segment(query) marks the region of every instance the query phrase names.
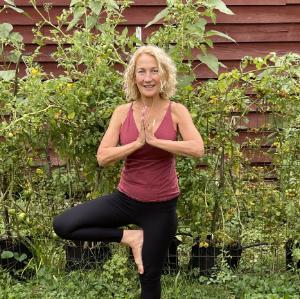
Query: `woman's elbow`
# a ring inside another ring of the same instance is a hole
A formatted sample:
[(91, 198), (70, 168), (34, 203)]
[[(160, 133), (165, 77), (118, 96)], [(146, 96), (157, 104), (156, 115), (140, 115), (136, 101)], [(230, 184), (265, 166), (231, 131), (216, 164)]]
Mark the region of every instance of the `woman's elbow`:
[(197, 146), (195, 149), (194, 153), (194, 157), (199, 158), (203, 156), (204, 156), (205, 151), (203, 146)]
[(98, 152), (96, 156), (97, 160), (99, 166), (103, 167), (108, 166), (109, 162), (109, 160), (108, 162), (106, 158), (105, 160), (105, 156), (100, 152)]

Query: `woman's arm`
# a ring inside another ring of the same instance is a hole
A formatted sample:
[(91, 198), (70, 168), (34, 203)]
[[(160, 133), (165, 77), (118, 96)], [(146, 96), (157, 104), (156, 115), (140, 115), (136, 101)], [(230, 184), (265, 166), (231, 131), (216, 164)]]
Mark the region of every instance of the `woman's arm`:
[(180, 134), (183, 140), (181, 141), (177, 141), (158, 139), (153, 135), (153, 126), (146, 126), (146, 142), (151, 145), (157, 147), (175, 154), (196, 157), (200, 157), (204, 155), (204, 146), (202, 138), (200, 134), (196, 128), (194, 124), (191, 116), (189, 112), (185, 106), (181, 104), (177, 103), (171, 104), (174, 105), (173, 110), (174, 116), (179, 129)]
[[(123, 104), (125, 105), (118, 106), (115, 110), (111, 118), (108, 129), (106, 131), (99, 146), (96, 157), (99, 165), (102, 166), (107, 166), (125, 158), (133, 152), (142, 146), (145, 142), (145, 136), (143, 137), (141, 133), (138, 139), (131, 143), (124, 145), (118, 146), (119, 138), (119, 134), (123, 119), (125, 114), (126, 115), (128, 111), (128, 104)], [(141, 132), (145, 132), (142, 129)]]

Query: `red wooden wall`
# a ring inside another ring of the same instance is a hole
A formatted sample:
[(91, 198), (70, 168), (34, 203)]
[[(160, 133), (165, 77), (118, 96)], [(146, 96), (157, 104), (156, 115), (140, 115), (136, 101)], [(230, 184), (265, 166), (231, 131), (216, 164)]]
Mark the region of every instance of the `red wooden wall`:
[[(210, 24), (208, 27), (227, 33), (236, 40), (237, 44), (233, 43), (222, 38), (215, 39), (215, 45), (212, 51), (229, 69), (238, 65), (240, 60), (243, 56), (263, 56), (270, 52), (277, 52), (279, 55), (288, 52), (293, 52), (300, 53), (300, 0), (225, 0), (225, 2), (236, 15), (227, 15), (220, 13), (217, 18), (217, 25)], [(32, 42), (33, 35), (31, 30), (35, 23), (40, 20), (39, 16), (31, 5), (29, 0), (15, 0), (16, 5), (26, 11), (31, 17), (31, 18), (8, 9), (0, 14), (0, 23), (7, 22), (12, 24), (16, 31), (20, 32), (24, 37), (27, 46), (26, 50), (31, 51), (35, 46)], [(126, 11), (125, 16), (127, 20), (126, 24), (131, 32), (135, 31), (136, 26), (141, 26), (144, 38), (150, 31), (155, 29), (159, 25), (154, 25), (147, 29), (143, 28), (159, 11), (163, 9), (166, 1), (162, 0), (136, 0), (131, 8)], [(45, 70), (57, 74), (59, 73), (55, 63), (51, 58), (50, 54), (56, 46), (52, 44), (47, 44), (43, 50), (43, 54), (39, 59)], [(70, 1), (66, 0), (52, 0), (42, 1), (36, 1), (42, 10), (43, 3), (52, 3), (53, 7), (51, 11), (52, 16), (59, 15), (62, 10), (67, 7)], [(204, 66), (197, 73), (199, 79), (212, 78), (216, 76)], [(4, 0), (0, 0), (0, 5), (4, 4)], [(50, 29), (46, 27), (44, 29), (46, 33)]]

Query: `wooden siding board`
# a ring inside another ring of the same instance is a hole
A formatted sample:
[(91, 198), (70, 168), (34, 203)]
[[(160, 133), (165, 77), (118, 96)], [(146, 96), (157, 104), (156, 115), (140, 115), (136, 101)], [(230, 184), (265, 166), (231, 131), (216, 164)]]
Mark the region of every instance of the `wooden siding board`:
[(276, 43), (273, 42), (269, 43), (252, 43), (230, 44), (215, 44), (213, 49), (210, 49), (209, 52), (212, 53), (222, 60), (238, 60), (242, 59), (245, 55), (257, 57), (258, 56), (264, 56), (271, 52), (275, 52), (279, 55), (283, 55), (289, 52), (294, 52), (300, 54), (300, 43), (294, 42), (286, 42)]
[(261, 5), (286, 5), (286, 0), (247, 0), (224, 0), (224, 2), (227, 6), (238, 5), (243, 5), (247, 6), (254, 5), (256, 6)]
[[(300, 42), (300, 23), (298, 24), (263, 24), (255, 25), (253, 24), (249, 25), (241, 24), (239, 27), (232, 24), (222, 25), (208, 25), (206, 29), (214, 29), (225, 33), (235, 39), (238, 44), (243, 43), (274, 42)], [(14, 25), (14, 31), (19, 33), (24, 37), (24, 42), (28, 44), (32, 43), (34, 37), (31, 25)], [(142, 27), (142, 37), (144, 41), (149, 34), (158, 29), (159, 25), (146, 28)], [(232, 44), (232, 41), (219, 37), (213, 37), (213, 41), (217, 43), (227, 43)], [(130, 35), (134, 34), (137, 26), (133, 25), (129, 25), (127, 27)], [(46, 25), (42, 29), (43, 34), (49, 35), (51, 27)], [(120, 31), (123, 30), (125, 26), (123, 25), (116, 28)], [(46, 43), (54, 44), (54, 41), (46, 41)]]
[[(238, 27), (234, 24), (229, 24), (218, 25), (209, 24), (207, 27), (208, 30), (214, 29), (227, 34), (233, 38), (237, 43), (250, 42), (285, 42), (300, 41), (300, 23), (298, 24), (240, 24)], [(142, 38), (145, 42), (147, 36), (158, 29), (160, 25), (154, 25), (147, 28), (141, 26), (142, 34)], [(219, 43), (228, 43), (233, 44), (230, 40), (220, 37), (212, 37), (212, 41)], [(129, 25), (129, 32), (133, 33), (136, 27), (135, 25)]]
[(286, 0), (286, 3), (289, 4), (300, 4), (300, 0)]
[[(30, 17), (25, 16), (27, 15), (17, 13), (11, 9), (7, 9), (0, 14), (0, 21), (1, 23), (5, 22), (10, 23), (13, 25), (34, 25), (38, 22), (42, 20), (40, 16), (33, 7), (21, 7)], [(57, 24), (56, 16), (60, 15), (62, 12), (63, 8), (61, 7), (53, 7), (51, 10), (51, 21), (55, 24)], [(46, 18), (48, 18), (47, 17), (44, 11), (44, 14)]]
[[(217, 14), (217, 24), (252, 24), (275, 23), (279, 24), (282, 23), (300, 23), (300, 5), (294, 5), (292, 6), (284, 6), (280, 7), (272, 6), (236, 6), (233, 10), (236, 15), (226, 15), (221, 13)], [(161, 11), (162, 7), (158, 6), (142, 6), (140, 7), (134, 6), (124, 12), (124, 16), (126, 20), (125, 25), (145, 25), (154, 18), (157, 13)], [(26, 12), (32, 17), (30, 18), (22, 14), (18, 14), (12, 10), (8, 9), (3, 12), (0, 16), (0, 21), (10, 23), (14, 25), (33, 25), (42, 19), (41, 18), (33, 7), (23, 7)], [(52, 7), (51, 13), (51, 17), (54, 24), (58, 23), (54, 17), (62, 13), (63, 7)], [(158, 24), (162, 24), (161, 20)]]
[[(300, 42), (296, 43), (291, 43), (261, 43), (257, 44), (253, 43), (244, 43), (239, 45), (237, 44), (233, 45), (229, 44), (215, 44), (214, 48), (208, 52), (213, 54), (226, 64), (226, 61), (232, 61), (236, 60), (238, 61), (246, 55), (255, 57), (264, 56), (271, 52), (275, 52), (279, 55), (282, 55), (290, 51), (297, 53), (300, 53)], [(54, 59), (50, 56), (56, 49), (56, 44), (49, 44), (44, 46), (40, 49), (41, 55), (37, 57), (36, 61), (43, 62), (50, 62)], [(27, 44), (25, 47), (25, 53), (33, 53), (37, 46), (34, 44)], [(195, 58), (199, 52), (198, 50), (194, 50), (193, 54)], [(199, 60), (195, 60), (196, 64)]]
[[(300, 41), (300, 24), (288, 24), (282, 23), (280, 24), (241, 24), (237, 26), (234, 24), (212, 25), (208, 25), (206, 29), (212, 29), (220, 31), (226, 33), (234, 39), (239, 43), (244, 42), (279, 42)], [(218, 38), (214, 38), (214, 41), (225, 43), (231, 43), (231, 41), (225, 39), (220, 37), (216, 37)]]
[[(269, 123), (270, 125), (270, 114), (268, 113), (261, 113), (254, 111), (256, 112), (251, 112), (240, 118), (237, 122), (239, 128), (246, 128), (250, 129), (257, 128), (265, 128)], [(244, 122), (243, 119), (247, 119), (247, 122)]]
[[(275, 6), (237, 6), (233, 8), (234, 15), (228, 15), (220, 13), (217, 14), (217, 24), (228, 24), (232, 23), (237, 24), (248, 24), (271, 23), (300, 23), (300, 6), (296, 5), (294, 6), (283, 6), (279, 8)], [(131, 7), (130, 9), (126, 10), (124, 15), (126, 20), (127, 20), (126, 24), (146, 24), (153, 19), (156, 14), (160, 11), (160, 7), (148, 7), (145, 6), (141, 7)], [(157, 23), (162, 25), (162, 20)]]
[[(43, 70), (48, 74), (52, 73), (55, 76), (60, 76), (58, 75), (64, 74), (64, 69), (58, 66), (56, 62), (52, 61), (48, 61), (42, 60), (43, 61), (39, 61), (39, 63)], [(217, 78), (217, 75), (215, 74), (204, 65), (202, 65), (196, 70), (197, 80), (198, 78), (200, 82), (206, 80), (210, 78)], [(220, 73), (231, 70), (235, 68), (239, 67), (239, 61), (227, 61), (226, 64), (227, 68), (222, 68), (220, 69)], [(25, 76), (25, 67), (24, 63), (20, 63), (19, 70), (19, 76), (21, 77)], [(15, 64), (11, 64), (10, 70), (11, 69), (15, 70)]]
[[(262, 5), (284, 5), (289, 4), (300, 3), (300, 0), (259, 0), (261, 1), (255, 0), (225, 0), (226, 5), (231, 6), (241, 5), (248, 6), (253, 5), (257, 6)], [(145, 6), (160, 5), (164, 5), (166, 4), (166, 0), (135, 0), (133, 4), (131, 5), (136, 6)], [(46, 1), (42, 0), (36, 0), (37, 6), (42, 6), (45, 2), (50, 3), (54, 6), (65, 6), (65, 7), (69, 6), (69, 5), (71, 1), (69, 0), (50, 0)], [(29, 0), (15, 0), (15, 4), (18, 6), (32, 6)], [(4, 0), (0, 0), (0, 5), (4, 5), (5, 4)]]
[(234, 16), (224, 14), (220, 14), (217, 18), (217, 23), (233, 23), (238, 24), (242, 23), (247, 24), (272, 23), (300, 23), (300, 5), (296, 5), (294, 6), (284, 6), (280, 7), (272, 6), (249, 6), (245, 7), (241, 6), (237, 6), (233, 8)]
[[(218, 37), (214, 38), (215, 45), (211, 52), (215, 54), (224, 64), (228, 66), (228, 70), (239, 65), (239, 59), (246, 55), (257, 56), (263, 56), (272, 51), (276, 52), (280, 55), (291, 51), (299, 53), (300, 31), (300, 0), (267, 0), (263, 1), (243, 0), (227, 0), (226, 2), (236, 14), (232, 16), (223, 14), (218, 14), (217, 21), (218, 25), (208, 24), (207, 29), (215, 29), (228, 34), (236, 40), (237, 45), (225, 39)], [(31, 31), (33, 25), (42, 18), (34, 10), (29, 1), (16, 0), (16, 4), (23, 4), (22, 8), (31, 15), (32, 19), (8, 9), (0, 15), (0, 22), (7, 22), (11, 23), (15, 26), (14, 30), (23, 34), (27, 49), (33, 49), (35, 45), (32, 45), (33, 34)], [(164, 7), (165, 1), (158, 0), (152, 1), (140, 0), (136, 0), (134, 6), (127, 10), (125, 16), (128, 21), (123, 25), (118, 27), (121, 31), (124, 27), (124, 25), (128, 26), (130, 34), (134, 34), (136, 26), (144, 26)], [(42, 51), (43, 53), (38, 60), (43, 66), (51, 68), (48, 71), (58, 72), (55, 61), (51, 61), (51, 53), (55, 48), (54, 42), (49, 42), (49, 48), (45, 47)], [(55, 16), (60, 14), (69, 1), (65, 0), (56, 0), (54, 1), (48, 0), (54, 4), (50, 14), (55, 24)], [(199, 81), (217, 77), (207, 67), (202, 65), (198, 70), (197, 76)], [(145, 38), (151, 31), (158, 28), (159, 25), (154, 25), (149, 28), (142, 28), (143, 37)], [(45, 34), (49, 31), (50, 27), (46, 26), (42, 29)], [(41, 6), (45, 1), (38, 2)], [(226, 69), (221, 69), (221, 72), (226, 71)], [(0, 4), (5, 2), (0, 0)]]
[[(217, 78), (218, 76), (213, 72), (205, 65), (201, 64), (200, 66), (195, 69), (196, 78), (200, 80), (200, 81), (209, 79), (210, 78)], [(224, 72), (230, 71), (235, 68), (239, 68), (240, 64), (240, 61), (238, 60), (232, 60), (224, 61), (220, 60), (226, 67), (227, 68), (223, 68), (223, 67), (219, 69), (219, 74), (223, 73)], [(195, 61), (192, 66), (196, 66), (198, 62), (199, 61)]]
[[(235, 6), (239, 5), (248, 6), (253, 5), (257, 6), (266, 5), (286, 5), (288, 0), (261, 0), (260, 1), (256, 0), (224, 0), (224, 3), (228, 6)], [(164, 5), (166, 4), (166, 0), (150, 0), (152, 1), (144, 0), (135, 0), (133, 5), (145, 5), (143, 6), (150, 5)], [(290, 1), (298, 1), (296, 0), (289, 0)]]

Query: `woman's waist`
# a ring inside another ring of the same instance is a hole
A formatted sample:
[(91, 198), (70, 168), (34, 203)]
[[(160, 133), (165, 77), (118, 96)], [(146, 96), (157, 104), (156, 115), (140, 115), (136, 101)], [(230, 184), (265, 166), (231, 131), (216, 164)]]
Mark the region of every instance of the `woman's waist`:
[(139, 175), (166, 175), (175, 170), (175, 159), (171, 158), (167, 160), (166, 159), (162, 160), (153, 159), (142, 159), (144, 160), (136, 159), (126, 159), (124, 167), (122, 171), (124, 175), (130, 175), (132, 174), (136, 176)]

